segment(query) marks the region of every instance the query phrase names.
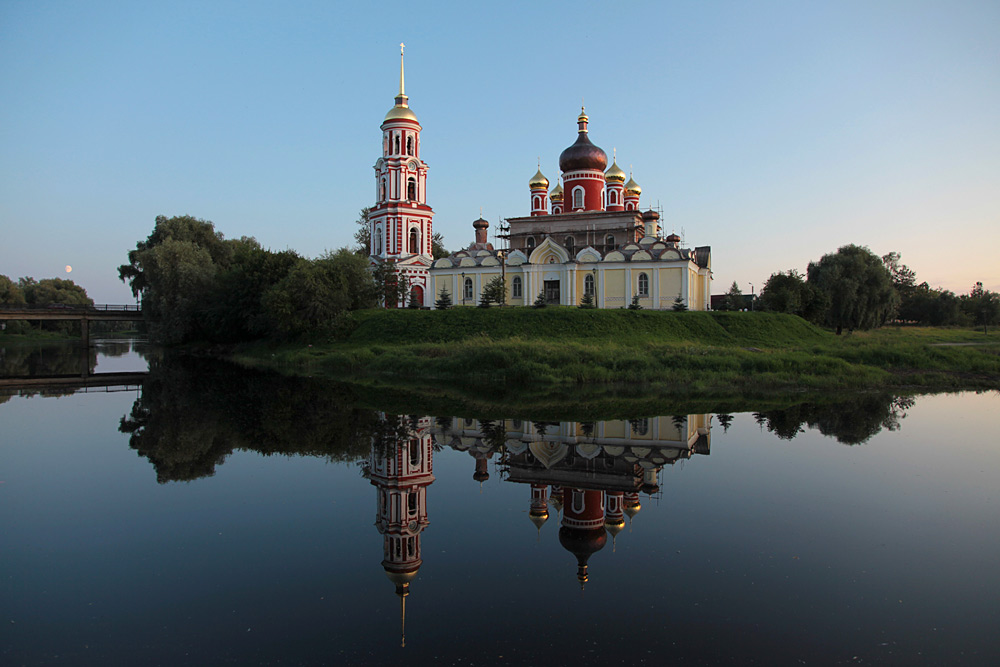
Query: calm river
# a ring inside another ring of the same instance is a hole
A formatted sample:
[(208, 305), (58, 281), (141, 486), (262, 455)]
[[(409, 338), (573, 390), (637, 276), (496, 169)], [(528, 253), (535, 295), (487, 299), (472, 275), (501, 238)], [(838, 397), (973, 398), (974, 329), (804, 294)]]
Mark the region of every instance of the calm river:
[[(484, 420), (470, 414), (399, 415), (358, 407), (344, 388), (308, 379), (286, 379), (212, 363), (154, 358), (148, 376), (114, 385), (0, 388), (0, 661), (4, 664), (457, 664), (567, 665), (580, 664), (784, 664), (997, 665), (1000, 654), (1000, 395), (967, 393), (906, 398), (872, 395), (755, 413), (677, 414), (666, 404), (655, 414), (592, 422)], [(88, 356), (53, 347), (0, 349), (0, 375), (60, 375), (147, 370), (146, 354), (137, 342), (101, 342)]]

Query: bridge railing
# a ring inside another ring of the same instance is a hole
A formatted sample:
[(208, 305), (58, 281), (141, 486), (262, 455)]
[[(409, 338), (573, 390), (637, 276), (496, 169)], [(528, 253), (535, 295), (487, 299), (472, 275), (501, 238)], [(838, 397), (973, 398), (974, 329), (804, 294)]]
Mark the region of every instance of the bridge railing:
[(141, 305), (131, 304), (55, 304), (22, 304), (0, 303), (0, 310), (68, 310), (106, 312), (141, 312)]

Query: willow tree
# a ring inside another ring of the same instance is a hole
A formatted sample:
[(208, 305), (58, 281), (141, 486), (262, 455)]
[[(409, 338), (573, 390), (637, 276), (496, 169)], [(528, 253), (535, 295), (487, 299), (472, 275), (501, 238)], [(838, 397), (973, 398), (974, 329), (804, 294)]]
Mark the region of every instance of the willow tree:
[(807, 281), (826, 297), (827, 306), (819, 319), (825, 324), (835, 329), (839, 336), (845, 327), (849, 330), (875, 328), (881, 326), (894, 315), (899, 304), (899, 297), (894, 285), (892, 276), (880, 258), (865, 247), (852, 244), (839, 248), (837, 252), (825, 255), (817, 262), (810, 262), (807, 271)]

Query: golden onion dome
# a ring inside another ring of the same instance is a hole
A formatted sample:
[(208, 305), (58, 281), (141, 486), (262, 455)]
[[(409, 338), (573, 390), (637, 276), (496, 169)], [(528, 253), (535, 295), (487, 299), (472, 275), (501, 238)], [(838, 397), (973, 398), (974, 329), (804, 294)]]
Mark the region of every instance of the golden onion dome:
[(395, 120), (410, 120), (416, 122), (418, 122), (416, 115), (408, 106), (397, 104), (389, 110), (385, 117), (384, 122)]
[(637, 515), (641, 509), (641, 503), (637, 500), (627, 501), (625, 505), (624, 512), (630, 519)]
[(614, 537), (618, 534), (624, 529), (625, 525), (624, 519), (620, 519), (614, 520), (609, 519), (605, 521), (605, 529)]
[(530, 179), (529, 184), (529, 188), (533, 189), (540, 188), (548, 189), (549, 183), (548, 179), (542, 174), (539, 168), (535, 175)]
[(624, 183), (626, 178), (625, 173), (617, 164), (615, 160), (605, 173), (605, 180), (609, 183)]
[(561, 184), (557, 184), (549, 194), (550, 201), (562, 201), (564, 197), (564, 192)]
[(545, 524), (549, 517), (548, 510), (536, 513), (535, 511), (529, 512), (529, 519), (539, 530)]
[(631, 176), (628, 181), (625, 185), (625, 190), (627, 194), (633, 194), (637, 196), (641, 194), (642, 190), (638, 183), (637, 184)]

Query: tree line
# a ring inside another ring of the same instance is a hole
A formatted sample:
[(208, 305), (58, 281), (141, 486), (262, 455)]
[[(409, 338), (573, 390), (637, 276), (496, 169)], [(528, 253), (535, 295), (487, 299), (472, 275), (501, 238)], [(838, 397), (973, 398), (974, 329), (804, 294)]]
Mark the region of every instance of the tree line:
[(268, 338), (292, 338), (306, 334), (332, 334), (348, 325), (351, 311), (403, 300), (409, 291), (405, 281), (397, 278), (392, 263), (383, 263), (370, 271), (367, 250), (341, 248), (311, 260), (291, 250), (275, 251), (263, 248), (253, 236), (227, 240), (210, 222), (189, 216), (157, 217), (152, 233), (128, 253), (128, 262), (118, 268), (120, 280), (129, 284), (134, 296), (140, 299), (151, 339), (171, 345), (194, 341), (225, 344)]
[(981, 282), (974, 285), (968, 294), (958, 296), (949, 290), (933, 289), (925, 282), (917, 284), (915, 272), (901, 262), (900, 253), (892, 252), (880, 257), (864, 246), (848, 245), (809, 263), (805, 277), (794, 269), (772, 274), (764, 285), (758, 298), (744, 296), (734, 281), (720, 308), (731, 310), (754, 309), (794, 314), (835, 330), (839, 335), (844, 330), (876, 328), (890, 322), (944, 326), (950, 325), (987, 326), (1000, 324), (1000, 294), (984, 289)]
[[(16, 283), (8, 276), (0, 275), (0, 304), (7, 306), (31, 306), (42, 307), (54, 304), (86, 306), (94, 304), (93, 300), (88, 296), (86, 290), (69, 279), (51, 278), (37, 280), (32, 277), (20, 277)], [(79, 329), (79, 323), (67, 321), (46, 321), (42, 322), (8, 321), (5, 328), (7, 333), (24, 334), (34, 330), (53, 331), (67, 333)]]

